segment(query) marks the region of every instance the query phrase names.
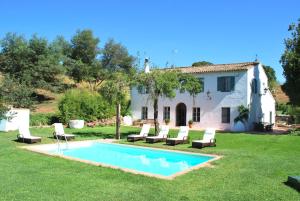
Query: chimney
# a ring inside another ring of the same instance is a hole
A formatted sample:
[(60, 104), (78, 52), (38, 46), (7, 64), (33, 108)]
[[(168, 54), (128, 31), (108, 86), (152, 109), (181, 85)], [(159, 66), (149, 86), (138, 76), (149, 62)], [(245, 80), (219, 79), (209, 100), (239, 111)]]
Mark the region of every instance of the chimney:
[(144, 65), (144, 71), (145, 73), (149, 73), (150, 71), (149, 59), (147, 58), (145, 58)]

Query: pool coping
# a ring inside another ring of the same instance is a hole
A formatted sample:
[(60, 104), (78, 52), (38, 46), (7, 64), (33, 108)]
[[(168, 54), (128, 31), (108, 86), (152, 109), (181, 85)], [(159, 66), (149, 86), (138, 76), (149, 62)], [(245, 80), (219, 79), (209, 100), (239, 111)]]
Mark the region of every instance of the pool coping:
[[(73, 145), (78, 146), (89, 143), (97, 142), (111, 144), (115, 144), (122, 146), (150, 149), (151, 150), (159, 150), (169, 152), (186, 154), (191, 155), (206, 156), (215, 157), (202, 163), (189, 168), (185, 170), (181, 171), (169, 176), (165, 176), (157, 174), (144, 172), (131, 169), (127, 168), (124, 168), (99, 162), (94, 162), (89, 160), (81, 159), (54, 153), (50, 153), (44, 150), (41, 150), (42, 147), (44, 147), (56, 145), (56, 143), (44, 144), (24, 146), (19, 146), (19, 148), (45, 155), (54, 157), (63, 158), (69, 160), (77, 161), (96, 166), (104, 167), (121, 170), (122, 171), (156, 178), (168, 180), (172, 180), (179, 176), (198, 169), (205, 167), (211, 167), (211, 162), (221, 159), (224, 156), (212, 154), (206, 154), (190, 152), (178, 150), (174, 150), (159, 148), (136, 145), (125, 144), (117, 143), (117, 140), (107, 139), (99, 139), (95, 140), (91, 140), (77, 141), (68, 142), (69, 145)], [(61, 145), (66, 145), (65, 143), (61, 143)]]

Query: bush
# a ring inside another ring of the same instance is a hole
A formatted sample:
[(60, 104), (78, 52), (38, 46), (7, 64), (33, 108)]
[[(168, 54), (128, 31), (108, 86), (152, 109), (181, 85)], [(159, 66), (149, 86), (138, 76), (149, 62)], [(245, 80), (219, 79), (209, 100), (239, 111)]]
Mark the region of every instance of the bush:
[(82, 119), (86, 121), (93, 121), (98, 119), (109, 118), (113, 116), (115, 111), (114, 106), (110, 104), (101, 96), (97, 93), (82, 89), (74, 89), (66, 92), (65, 95), (62, 99), (59, 104), (60, 117), (63, 122), (67, 122), (73, 119)]
[(59, 118), (58, 114), (52, 113), (37, 113), (35, 114), (31, 114), (30, 117), (30, 126), (36, 126), (53, 125), (51, 124), (55, 123), (59, 122)]
[(255, 122), (254, 125), (254, 130), (257, 131), (265, 131), (265, 128), (263, 123), (261, 122)]

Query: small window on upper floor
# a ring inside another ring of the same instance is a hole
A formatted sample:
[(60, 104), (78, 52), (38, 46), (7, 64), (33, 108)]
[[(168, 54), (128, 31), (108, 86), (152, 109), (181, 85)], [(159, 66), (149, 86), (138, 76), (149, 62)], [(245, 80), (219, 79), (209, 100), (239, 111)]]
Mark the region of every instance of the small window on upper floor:
[(204, 78), (198, 78), (199, 81), (201, 85), (201, 91), (199, 92), (204, 92)]
[(144, 86), (139, 86), (138, 89), (139, 93), (142, 94), (149, 94), (149, 88)]
[(226, 92), (234, 91), (235, 83), (235, 77), (233, 76), (224, 76), (222, 77), (218, 77), (217, 80), (217, 91)]
[(179, 81), (180, 83), (180, 87), (179, 92), (181, 93), (185, 93), (185, 91), (182, 87), (182, 85), (186, 84), (185, 83), (185, 80), (181, 80)]
[(254, 78), (252, 81), (251, 85), (252, 91), (252, 93), (257, 94), (257, 80)]

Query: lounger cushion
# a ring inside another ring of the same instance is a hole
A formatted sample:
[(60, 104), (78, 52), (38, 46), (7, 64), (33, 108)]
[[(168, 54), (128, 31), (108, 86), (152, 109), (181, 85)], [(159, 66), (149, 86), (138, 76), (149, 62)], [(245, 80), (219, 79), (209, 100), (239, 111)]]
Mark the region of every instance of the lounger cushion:
[(191, 142), (202, 143), (210, 143), (210, 141), (200, 140), (194, 140)]
[(160, 136), (149, 136), (151, 137), (147, 137), (147, 139), (161, 139), (165, 137)]
[(30, 132), (29, 128), (24, 126), (25, 127), (21, 126), (23, 127), (19, 127), (19, 136), (20, 138), (29, 139), (41, 139), (41, 137), (33, 136), (30, 134)]
[(71, 138), (76, 136), (72, 134), (65, 134), (64, 129), (62, 123), (54, 123), (55, 129), (55, 135), (58, 136), (63, 137), (67, 137)]
[(75, 137), (75, 135), (71, 134), (58, 134), (55, 136), (68, 137)]
[(65, 134), (64, 131), (64, 129), (62, 123), (54, 123), (55, 131), (56, 135), (61, 135)]
[(139, 135), (142, 136), (148, 136), (148, 134), (150, 130), (151, 125), (149, 124), (143, 124), (143, 126)]
[(129, 135), (126, 137), (144, 137), (142, 135), (132, 134), (133, 135)]
[(180, 128), (177, 138), (182, 139), (183, 139), (187, 138), (189, 130), (190, 129), (186, 126), (180, 126)]
[(183, 138), (169, 138), (166, 140), (183, 140)]
[(126, 136), (129, 137), (147, 137), (150, 129), (150, 127), (152, 125), (148, 124), (143, 124), (143, 126), (140, 132), (140, 134), (133, 134)]

